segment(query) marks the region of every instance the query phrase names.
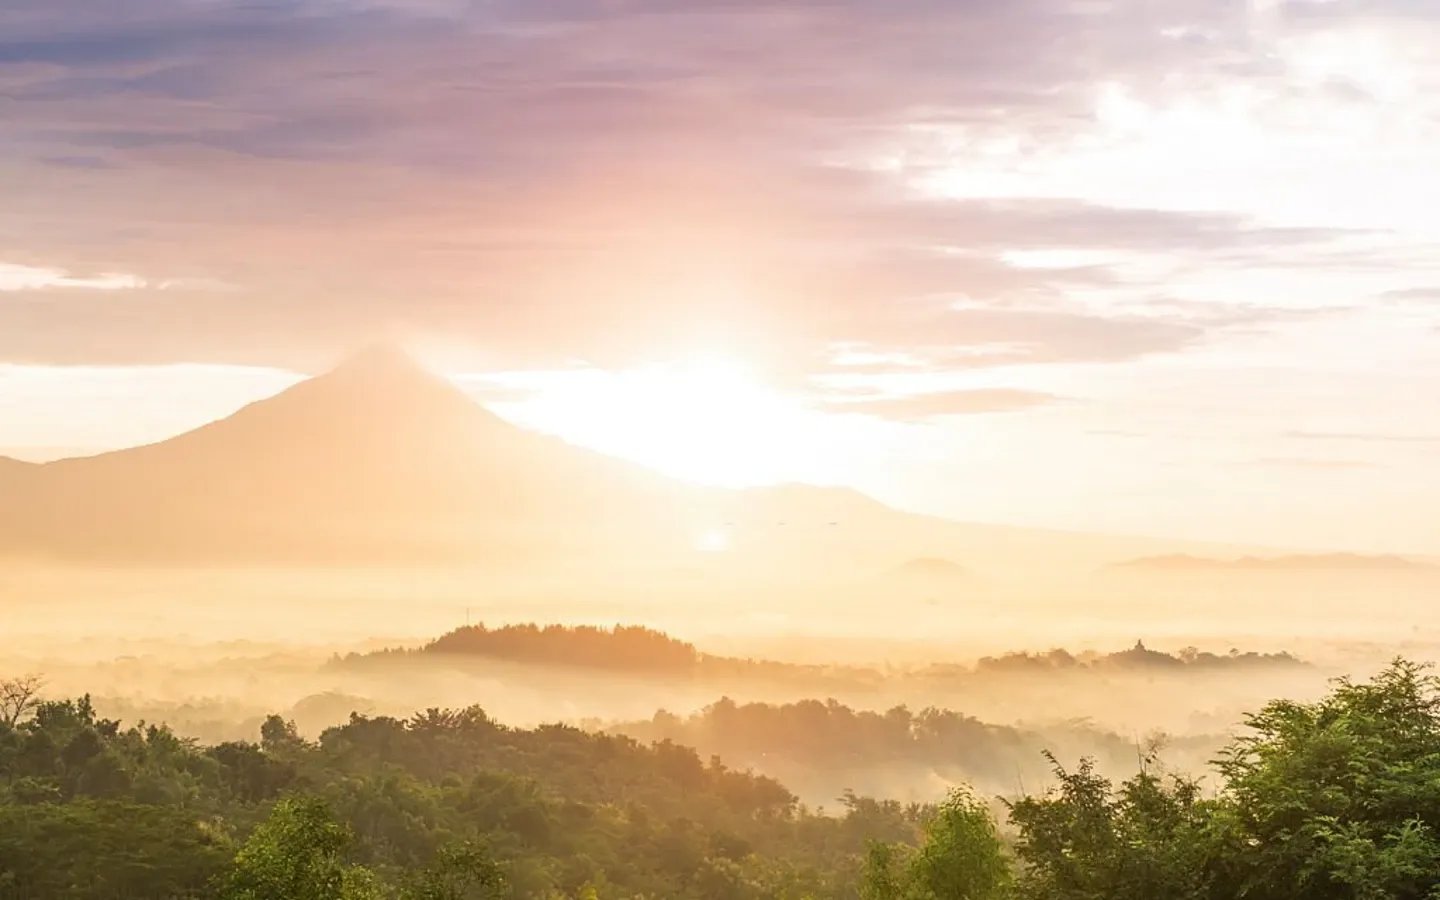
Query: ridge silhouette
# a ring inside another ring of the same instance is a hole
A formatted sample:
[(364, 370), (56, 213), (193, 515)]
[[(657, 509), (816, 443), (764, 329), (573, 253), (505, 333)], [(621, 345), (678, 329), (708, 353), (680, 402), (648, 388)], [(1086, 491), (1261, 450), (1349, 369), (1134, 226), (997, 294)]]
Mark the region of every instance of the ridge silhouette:
[(1040, 557), (1085, 567), (1147, 552), (1173, 552), (1177, 543), (953, 522), (897, 511), (855, 490), (794, 484), (736, 490), (704, 488), (513, 425), (392, 345), (366, 347), (332, 369), (194, 430), (149, 445), (38, 465), (0, 464), (0, 557), (91, 559), (132, 563), (479, 563), (531, 558), (563, 563), (586, 555), (620, 564), (668, 553), (693, 553), (697, 537), (721, 527), (738, 537), (725, 559), (767, 553), (774, 569), (833, 570), (836, 553), (857, 566), (881, 566), (917, 556), (983, 558), (991, 561)]
[[(670, 524), (684, 507), (716, 504), (722, 495), (668, 479), (651, 470), (515, 426), (490, 412), (445, 378), (431, 372), (395, 346), (374, 345), (344, 360), (337, 367), (199, 428), (158, 443), (34, 466), (15, 463), (16, 474), (0, 482), (9, 514), (0, 526), (0, 553), (117, 558), (269, 558), (303, 560), (484, 558), (488, 552), (514, 553), (518, 544), (561, 545), (585, 538), (604, 537), (623, 520)], [(785, 488), (733, 494), (752, 510), (746, 519), (774, 518), (800, 496), (829, 499), (826, 509), (867, 501), (852, 492)]]
[(1436, 569), (1434, 565), (1398, 555), (1388, 554), (1329, 553), (1325, 554), (1293, 554), (1277, 556), (1247, 556), (1235, 558), (1204, 557), (1186, 554), (1178, 554), (1138, 558), (1117, 563), (1110, 568), (1119, 571), (1138, 571), (1155, 573), (1238, 572), (1250, 573), (1321, 572), (1420, 572)]

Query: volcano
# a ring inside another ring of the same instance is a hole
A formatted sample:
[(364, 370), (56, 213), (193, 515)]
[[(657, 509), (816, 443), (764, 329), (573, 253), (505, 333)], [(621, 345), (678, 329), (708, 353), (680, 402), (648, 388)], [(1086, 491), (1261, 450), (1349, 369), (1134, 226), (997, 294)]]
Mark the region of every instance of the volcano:
[(915, 554), (979, 559), (1024, 568), (1040, 557), (1062, 567), (1108, 563), (1141, 554), (1189, 549), (1184, 545), (1001, 526), (965, 524), (897, 511), (850, 489), (789, 485), (732, 491), (701, 487), (510, 424), (396, 348), (377, 345), (335, 368), (210, 424), (155, 444), (35, 465), (0, 458), (0, 554), (7, 557), (185, 565), (226, 564), (486, 563), (518, 559), (562, 562), (584, 556), (621, 561), (653, 557), (664, 549), (692, 551), (695, 536), (724, 528), (732, 531), (730, 559), (767, 557), (772, 568), (834, 569), (837, 559), (856, 568)]
[(24, 554), (142, 559), (272, 559), (297, 561), (424, 557), (463, 558), (501, 551), (533, 528), (555, 537), (609, 520), (621, 506), (637, 513), (646, 503), (663, 505), (672, 486), (646, 470), (510, 425), (397, 349), (376, 346), (330, 371), (200, 428), (152, 445), (16, 469), (0, 486), (10, 495), (0, 540), (7, 549)]

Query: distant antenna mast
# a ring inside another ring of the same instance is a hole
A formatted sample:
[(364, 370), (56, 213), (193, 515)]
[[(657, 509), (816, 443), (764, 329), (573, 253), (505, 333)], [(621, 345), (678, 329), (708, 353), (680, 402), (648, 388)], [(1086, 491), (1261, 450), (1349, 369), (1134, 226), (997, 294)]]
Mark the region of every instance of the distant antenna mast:
[(468, 629), (470, 626), (471, 616), (471, 612), (470, 607), (467, 606), (465, 612), (465, 624)]

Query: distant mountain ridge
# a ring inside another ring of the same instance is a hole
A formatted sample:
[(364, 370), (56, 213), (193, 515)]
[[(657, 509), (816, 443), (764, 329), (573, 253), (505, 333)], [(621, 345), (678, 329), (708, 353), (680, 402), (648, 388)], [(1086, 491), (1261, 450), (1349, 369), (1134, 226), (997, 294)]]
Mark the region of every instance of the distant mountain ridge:
[(1440, 572), (1440, 568), (1433, 564), (1393, 555), (1333, 554), (1298, 554), (1270, 557), (1251, 556), (1229, 559), (1177, 554), (1138, 558), (1114, 564), (1109, 568), (1113, 571), (1194, 573), (1201, 572), (1259, 572), (1274, 573), (1297, 572)]
[(146, 446), (40, 464), (0, 464), (0, 557), (97, 561), (113, 564), (466, 565), (535, 561), (550, 565), (586, 560), (608, 566), (653, 560), (693, 559), (698, 537), (724, 527), (732, 533), (725, 564), (747, 559), (765, 573), (802, 571), (823, 580), (847, 566), (872, 572), (898, 557), (980, 559), (1024, 573), (1083, 572), (1128, 556), (1210, 546), (1181, 542), (963, 523), (900, 512), (852, 489), (787, 485), (733, 491), (701, 487), (513, 425), (485, 409), (447, 379), (429, 372), (398, 349), (380, 345), (356, 355), (336, 368), (192, 431)]

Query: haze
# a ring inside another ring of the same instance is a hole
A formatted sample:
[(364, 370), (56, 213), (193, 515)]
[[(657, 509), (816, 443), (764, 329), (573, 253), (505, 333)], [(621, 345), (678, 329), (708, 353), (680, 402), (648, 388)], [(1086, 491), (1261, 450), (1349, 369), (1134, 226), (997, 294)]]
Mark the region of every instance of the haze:
[[(1440, 142), (1440, 12), (1404, 2), (1017, 2), (864, 4), (335, 2), (8, 0), (0, 15), (0, 826), (35, 809), (139, 821), (128, 803), (179, 817), (141, 869), (191, 874), (104, 888), (136, 896), (211, 896), (266, 817), (318, 797), (359, 842), (350, 851), (396, 897), (450, 834), (479, 839), (507, 873), (507, 898), (856, 897), (868, 841), (922, 844), (941, 801), (960, 785), (1009, 802), (1046, 788), (1085, 758), (1110, 779), (1157, 771), (1199, 776), (1268, 701), (1325, 698), (1336, 677), (1368, 679), (1396, 659), (1440, 659), (1440, 427), (1440, 174), (1429, 151)], [(691, 819), (708, 829), (706, 862), (824, 872), (827, 887), (725, 894), (695, 873), (623, 875), (593, 849), (628, 827), (677, 839)], [(77, 849), (38, 875), (21, 865), (43, 846), (106, 847), (106, 830), (59, 820), (0, 847), (0, 892), (105, 900)], [(594, 841), (546, 844), (529, 824), (475, 810), (514, 789)], [(418, 779), (391, 808), (354, 799), (396, 767)], [(165, 783), (156, 766), (196, 753), (245, 783), (226, 787), (193, 765)], [(135, 750), (162, 732), (112, 728), (105, 718), (172, 729), (184, 751)], [(456, 743), (402, 754), (386, 730)], [(223, 838), (183, 851), (200, 809)], [(621, 788), (589, 773), (628, 752)], [(992, 803), (1005, 838), (1025, 823)]]

